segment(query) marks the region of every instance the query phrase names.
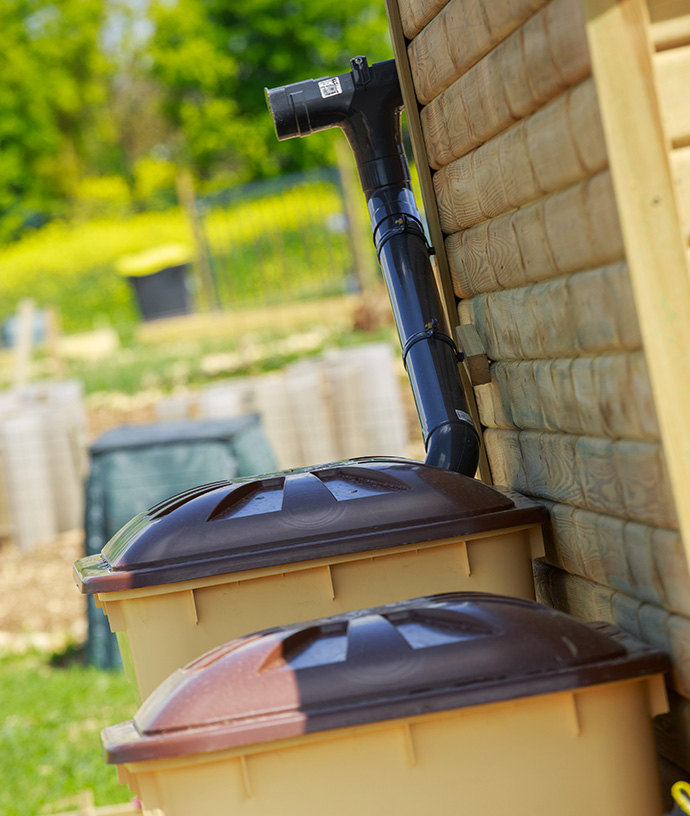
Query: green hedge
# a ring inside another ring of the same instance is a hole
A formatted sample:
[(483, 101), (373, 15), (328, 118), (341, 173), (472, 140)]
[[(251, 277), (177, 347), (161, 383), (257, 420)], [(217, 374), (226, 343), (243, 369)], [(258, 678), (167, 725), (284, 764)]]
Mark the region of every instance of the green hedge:
[[(346, 235), (337, 221), (342, 209), (339, 191), (333, 183), (325, 181), (301, 183), (280, 192), (238, 199), (208, 211), (203, 219), (223, 306), (229, 307), (237, 303), (264, 302), (289, 295), (328, 294), (342, 290), (351, 263)], [(20, 299), (31, 296), (39, 307), (53, 306), (59, 311), (62, 327), (66, 332), (90, 329), (104, 314), (114, 326), (132, 325), (138, 318), (135, 301), (127, 281), (115, 272), (115, 262), (124, 254), (139, 252), (163, 243), (192, 241), (190, 224), (179, 208), (168, 211), (135, 215), (125, 219), (99, 219), (79, 224), (53, 223), (15, 244), (0, 248), (0, 321), (13, 314)]]

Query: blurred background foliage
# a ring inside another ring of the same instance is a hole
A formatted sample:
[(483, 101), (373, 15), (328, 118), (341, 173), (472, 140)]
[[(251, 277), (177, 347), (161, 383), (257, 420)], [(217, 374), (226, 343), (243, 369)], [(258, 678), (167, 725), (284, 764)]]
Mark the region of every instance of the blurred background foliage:
[[(139, 319), (130, 286), (114, 273), (116, 258), (170, 241), (206, 242), (216, 282), (216, 304), (224, 309), (241, 301), (285, 294), (328, 295), (349, 289), (353, 262), (345, 231), (342, 193), (338, 173), (318, 170), (335, 164), (334, 131), (278, 144), (265, 102), (264, 88), (348, 70), (350, 57), (364, 53), (372, 62), (391, 57), (383, 3), (361, 0), (340, 4), (327, 0), (1, 0), (0, 15), (0, 321), (9, 317), (24, 296), (56, 309), (65, 331), (86, 330), (105, 320), (122, 332)], [(316, 278), (325, 274), (328, 279), (315, 287)]]
[(56, 219), (68, 221), (127, 216), (138, 212), (167, 209), (176, 203), (175, 180), (181, 167), (190, 170), (200, 195), (250, 181), (332, 162), (332, 139), (298, 140), (278, 146), (265, 105), (263, 88), (346, 70), (350, 57), (363, 52), (373, 61), (391, 57), (382, 3), (360, 0), (340, 4), (327, 0), (2, 0), (0, 7), (0, 243), (10, 242)]

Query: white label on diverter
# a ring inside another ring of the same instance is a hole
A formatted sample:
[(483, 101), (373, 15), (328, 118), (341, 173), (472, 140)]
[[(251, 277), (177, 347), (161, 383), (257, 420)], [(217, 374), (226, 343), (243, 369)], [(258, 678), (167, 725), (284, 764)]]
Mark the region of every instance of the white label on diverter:
[(324, 79), (318, 83), (322, 98), (327, 98), (332, 96), (341, 94), (342, 90), (339, 77), (336, 77)]

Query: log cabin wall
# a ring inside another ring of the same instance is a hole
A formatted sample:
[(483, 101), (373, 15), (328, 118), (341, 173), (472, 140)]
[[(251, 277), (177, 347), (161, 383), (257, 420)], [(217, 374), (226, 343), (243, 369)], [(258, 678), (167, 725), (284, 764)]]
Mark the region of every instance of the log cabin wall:
[[(490, 362), (490, 381), (473, 386), (493, 481), (541, 500), (550, 509), (552, 534), (544, 561), (535, 566), (540, 600), (586, 620), (607, 620), (667, 651), (672, 656), (671, 713), (657, 720), (660, 762), (669, 780), (688, 776), (690, 769), (690, 577), (662, 437), (659, 414), (670, 429), (657, 378), (651, 386), (648, 365), (655, 330), (637, 316), (641, 300), (637, 256), (632, 257), (634, 238), (619, 177), (613, 178), (609, 152), (619, 148), (598, 97), (607, 84), (592, 67), (599, 19), (595, 0), (387, 0), (400, 77), (411, 77), (406, 100), (410, 123), (418, 122), (417, 162), (429, 164), (434, 199), (426, 212), (437, 213), (461, 326), (473, 326)], [(669, 166), (677, 192), (667, 217), (682, 234), (683, 264), (690, 230), (690, 102), (686, 102), (690, 62), (690, 0), (652, 0), (643, 10), (643, 38), (650, 42), (653, 114), (659, 122), (662, 159)]]

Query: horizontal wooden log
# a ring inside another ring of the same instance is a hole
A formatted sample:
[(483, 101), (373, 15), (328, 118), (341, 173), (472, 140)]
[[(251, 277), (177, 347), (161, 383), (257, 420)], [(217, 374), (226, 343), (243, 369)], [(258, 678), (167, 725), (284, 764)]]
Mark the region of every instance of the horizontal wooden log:
[(593, 510), (606, 514), (665, 528), (677, 529), (677, 519), (660, 444), (652, 441), (630, 440), (614, 440), (558, 433), (487, 429), (483, 436), (495, 484), (500, 484), (530, 496)]
[(460, 323), (473, 323), (490, 360), (499, 361), (568, 357), (622, 350), (631, 351), (640, 348), (641, 342), (626, 265), (618, 262), (612, 265), (577, 273), (554, 280), (467, 298), (459, 304)]
[(503, 214), (577, 182), (604, 169), (607, 164), (607, 154), (600, 122), (594, 82), (590, 78), (562, 94), (550, 103), (474, 150), (440, 169), (433, 178), (442, 229), (449, 234)]
[(465, 324), (456, 327), (455, 331), (458, 348), (462, 352), (471, 383), (475, 385), (490, 383), (491, 379), (488, 359), (482, 343), (476, 330), (472, 324)]
[(636, 599), (690, 617), (690, 582), (683, 544), (677, 531), (647, 525), (560, 503), (544, 502), (550, 513), (550, 534), (546, 538), (546, 561), (551, 565), (627, 594)]
[(474, 385), (474, 394), (481, 422), (485, 427), (495, 429), (514, 429), (513, 419), (510, 410), (510, 406), (503, 403), (498, 397), (495, 387), (493, 383)]
[(574, 186), (546, 197), (528, 206), (449, 236), (445, 243), (455, 294), (462, 299), (480, 293), (518, 287), (531, 282), (550, 279), (572, 272), (589, 269), (611, 263), (624, 257), (624, 250), (610, 174), (605, 171)]
[(398, 0), (398, 4), (403, 31), (407, 39), (412, 40), (447, 4), (449, 0)]
[[(659, 439), (659, 433), (644, 356), (640, 350), (629, 354), (606, 354), (590, 357), (563, 359), (525, 360), (495, 363), (490, 367), (491, 387), (483, 392), (480, 416), (483, 424), (488, 427), (522, 430), (543, 430), (615, 438)], [(500, 403), (500, 409), (491, 408), (484, 410), (489, 401)]]
[(535, 562), (534, 569), (536, 597), (539, 602), (585, 621), (602, 621), (614, 623), (611, 602), (616, 591), (570, 574), (545, 563)]
[[(682, 697), (673, 691), (669, 691), (669, 712), (655, 718), (655, 732), (657, 747), (660, 754), (675, 765), (686, 770), (685, 777), (687, 779), (687, 771), (690, 767), (690, 701)], [(671, 784), (684, 777), (676, 776)]]
[(522, 26), (471, 68), (423, 109), (421, 118), (430, 166), (437, 169), (453, 161), (507, 128), (516, 121), (532, 113), (568, 88), (584, 80), (591, 73), (581, 4), (580, 0), (552, 0)]
[[(669, 760), (659, 752), (657, 756), (659, 776), (663, 798), (664, 808), (664, 812), (672, 812), (675, 804), (671, 793), (672, 786), (679, 781), (683, 781), (690, 782), (690, 767), (685, 768)], [(659, 746), (659, 740), (657, 736), (657, 746)]]
[(673, 689), (684, 698), (690, 697), (690, 619), (685, 616), (669, 612), (652, 604), (639, 601), (622, 592), (617, 591), (543, 563), (534, 566), (537, 600), (585, 621), (607, 621), (670, 655), (673, 666), (669, 680)]
[(690, 106), (687, 99), (688, 79), (690, 75), (690, 44), (658, 53), (654, 58), (654, 67), (656, 75), (659, 100), (665, 132), (674, 147), (684, 146), (690, 144)]
[(408, 52), (417, 98), (422, 105), (427, 104), (526, 20), (534, 12), (544, 4), (545, 0), (451, 0), (442, 10), (410, 44)]
[(672, 171), (678, 197), (679, 208), (683, 231), (686, 236), (690, 237), (690, 146), (673, 150), (670, 155)]
[(690, 2), (686, 0), (648, 0), (648, 4), (651, 25), (650, 27), (651, 37), (657, 50), (662, 50), (690, 44)]

